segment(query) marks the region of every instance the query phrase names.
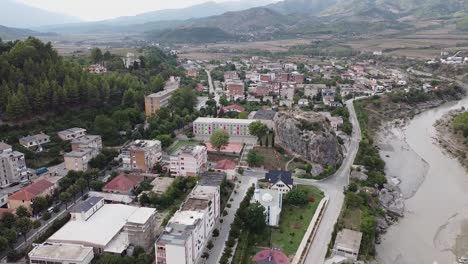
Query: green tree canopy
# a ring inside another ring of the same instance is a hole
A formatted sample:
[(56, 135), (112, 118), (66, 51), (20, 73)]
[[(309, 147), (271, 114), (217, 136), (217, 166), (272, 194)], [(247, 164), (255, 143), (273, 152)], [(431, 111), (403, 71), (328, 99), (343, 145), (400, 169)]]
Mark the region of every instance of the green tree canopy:
[(225, 130), (221, 129), (220, 129), (213, 132), (210, 138), (210, 142), (213, 147), (217, 150), (220, 151), (223, 147), (228, 145), (229, 143), (229, 135)]

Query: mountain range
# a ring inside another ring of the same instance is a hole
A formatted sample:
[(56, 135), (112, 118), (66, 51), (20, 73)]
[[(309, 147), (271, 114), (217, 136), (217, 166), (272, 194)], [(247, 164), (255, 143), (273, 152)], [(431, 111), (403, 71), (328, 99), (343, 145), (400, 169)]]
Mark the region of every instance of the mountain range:
[(56, 32), (61, 34), (106, 33), (127, 33), (144, 35), (149, 39), (161, 42), (194, 42), (198, 43), (226, 41), (241, 41), (264, 40), (281, 38), (304, 37), (319, 33), (344, 34), (357, 34), (381, 31), (385, 29), (410, 30), (417, 21), (436, 19), (456, 23), (468, 15), (468, 0), (285, 0), (278, 2), (271, 0), (240, 0), (236, 2), (211, 2), (180, 9), (162, 10), (131, 16), (96, 22), (62, 24), (50, 26), (35, 27), (34, 30)]

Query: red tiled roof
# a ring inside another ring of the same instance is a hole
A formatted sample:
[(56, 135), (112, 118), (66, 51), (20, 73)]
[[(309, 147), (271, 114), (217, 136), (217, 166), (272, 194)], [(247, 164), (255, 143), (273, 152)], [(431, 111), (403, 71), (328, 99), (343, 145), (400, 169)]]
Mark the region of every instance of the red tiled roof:
[(253, 261), (257, 263), (266, 264), (288, 264), (289, 262), (288, 257), (282, 252), (278, 250), (272, 249), (270, 250), (263, 250), (259, 252), (253, 257)]
[(245, 108), (239, 105), (229, 105), (231, 106), (227, 106), (223, 108), (224, 110), (228, 112), (229, 111), (233, 111), (244, 112), (245, 110)]
[(43, 179), (38, 181), (31, 184), (17, 192), (9, 196), (9, 200), (15, 200), (30, 201), (34, 199), (36, 197), (40, 195), (48, 189), (54, 185), (50, 182), (46, 180)]
[(105, 185), (103, 188), (104, 191), (117, 192), (129, 192), (133, 189), (138, 186), (141, 181), (143, 181), (144, 177), (139, 175), (134, 175), (120, 174)]
[(232, 170), (236, 168), (236, 163), (230, 160), (225, 159), (217, 162), (215, 169), (222, 170)]

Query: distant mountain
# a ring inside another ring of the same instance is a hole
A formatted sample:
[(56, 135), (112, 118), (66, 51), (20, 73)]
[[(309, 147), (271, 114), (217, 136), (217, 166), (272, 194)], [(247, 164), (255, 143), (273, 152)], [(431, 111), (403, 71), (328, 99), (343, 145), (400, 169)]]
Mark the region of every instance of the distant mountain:
[(13, 0), (0, 0), (0, 25), (9, 27), (22, 28), (28, 28), (42, 26), (46, 25), (79, 22), (80, 20), (76, 18), (60, 14), (29, 6), (18, 2)]
[(0, 38), (3, 40), (9, 40), (24, 39), (30, 36), (51, 36), (56, 34), (54, 33), (43, 33), (31, 30), (18, 28), (14, 28), (2, 26), (0, 24)]
[(280, 2), (279, 2), (266, 6), (266, 7), (283, 14), (292, 14), (296, 13), (314, 15), (319, 15), (323, 11), (329, 8), (338, 2), (340, 0), (285, 0)]
[(200, 18), (219, 15), (227, 12), (244, 10), (269, 4), (273, 1), (271, 0), (237, 0), (239, 1), (222, 2), (220, 3), (212, 1), (192, 6), (186, 8), (161, 10), (140, 14), (133, 16), (127, 16), (109, 20), (100, 21), (107, 24), (122, 25), (144, 24), (144, 23), (168, 20), (185, 20), (195, 18)]

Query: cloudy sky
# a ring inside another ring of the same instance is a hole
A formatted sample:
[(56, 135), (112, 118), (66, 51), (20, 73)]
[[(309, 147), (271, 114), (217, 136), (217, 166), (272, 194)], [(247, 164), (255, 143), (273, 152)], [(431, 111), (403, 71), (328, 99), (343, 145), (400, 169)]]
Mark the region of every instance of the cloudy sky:
[[(117, 17), (119, 16), (134, 15), (140, 13), (156, 10), (171, 8), (176, 8), (185, 7), (209, 1), (207, 0), (19, 0), (19, 1), (32, 6), (69, 15), (75, 16), (87, 21), (93, 21)], [(229, 1), (234, 1), (232, 0), (214, 0), (218, 2)]]

